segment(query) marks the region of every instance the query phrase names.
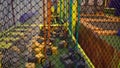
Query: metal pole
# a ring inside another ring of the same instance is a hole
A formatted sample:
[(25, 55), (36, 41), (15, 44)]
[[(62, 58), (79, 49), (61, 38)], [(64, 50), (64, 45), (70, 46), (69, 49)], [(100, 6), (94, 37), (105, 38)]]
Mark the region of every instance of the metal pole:
[(78, 36), (80, 23), (80, 12), (81, 0), (78, 0), (77, 2), (78, 6), (77, 4), (78, 9), (77, 7), (78, 20), (76, 24), (76, 30), (75, 28), (76, 34), (75, 32), (76, 36), (76, 46), (78, 49)]
[(14, 5), (13, 4), (14, 0), (11, 0), (11, 6), (13, 19), (13, 24), (15, 24), (15, 18), (14, 9)]
[(46, 51), (46, 19), (47, 21), (46, 17), (47, 19), (46, 14), (45, 7), (46, 9), (46, 3), (45, 2), (47, 1), (43, 0), (43, 21), (44, 27), (43, 25), (44, 33), (44, 43), (45, 47), (44, 50), (45, 58), (47, 58)]

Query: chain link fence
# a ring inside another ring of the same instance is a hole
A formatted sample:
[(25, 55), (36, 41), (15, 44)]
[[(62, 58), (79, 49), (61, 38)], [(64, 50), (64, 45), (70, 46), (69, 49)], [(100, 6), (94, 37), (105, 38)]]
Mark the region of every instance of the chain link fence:
[[(120, 44), (120, 33), (119, 35), (120, 28), (119, 24), (120, 26), (119, 10), (117, 9), (119, 5), (118, 2), (120, 1), (116, 0), (95, 0), (86, 2), (84, 2), (88, 0), (83, 0), (83, 2), (81, 8), (81, 12), (84, 12), (81, 15), (81, 21), (79, 33), (79, 42), (81, 46), (94, 65), (97, 68), (118, 68), (120, 67), (119, 63), (120, 64), (119, 60), (120, 60), (119, 46)], [(118, 12), (117, 14), (115, 13)], [(89, 4), (90, 3), (92, 4)]]
[(0, 0), (0, 68), (119, 68), (120, 66), (120, 54), (119, 50), (120, 46), (120, 28), (119, 7), (118, 0), (111, 1), (109, 0), (103, 1), (105, 0)]

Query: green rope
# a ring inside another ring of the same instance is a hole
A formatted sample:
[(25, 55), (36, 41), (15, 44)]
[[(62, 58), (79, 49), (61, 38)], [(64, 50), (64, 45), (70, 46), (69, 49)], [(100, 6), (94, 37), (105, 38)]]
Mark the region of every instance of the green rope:
[(78, 36), (80, 23), (80, 6), (81, 0), (79, 0), (77, 1), (78, 9), (77, 7), (78, 15), (78, 20), (76, 24), (76, 28), (75, 30), (76, 38), (75, 36), (76, 39), (76, 43), (77, 41), (76, 46), (77, 50), (78, 48)]
[(72, 35), (72, 8), (73, 0), (70, 0), (70, 11), (69, 15), (70, 13), (69, 24), (69, 28), (71, 32)]
[(68, 10), (69, 10), (68, 8), (69, 4), (68, 6), (69, 2), (70, 1), (66, 0), (66, 19), (68, 19)]
[(66, 20), (67, 16), (67, 0), (65, 0), (64, 2), (65, 6), (64, 4), (65, 13), (64, 11), (65, 17)]
[(60, 23), (61, 25), (63, 21), (64, 23), (63, 18), (63, 11), (65, 10), (62, 10), (63, 5), (62, 7), (63, 3), (64, 5), (63, 0), (60, 0)]
[(60, 0), (60, 21), (62, 18), (62, 0)]

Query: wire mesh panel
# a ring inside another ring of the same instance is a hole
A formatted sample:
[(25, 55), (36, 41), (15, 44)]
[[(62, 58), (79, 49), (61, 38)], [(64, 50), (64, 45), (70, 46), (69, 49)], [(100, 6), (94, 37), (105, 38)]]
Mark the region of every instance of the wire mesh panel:
[[(81, 46), (96, 68), (119, 68), (120, 52), (119, 54), (120, 37), (119, 33), (120, 29), (120, 21), (119, 14), (116, 15), (117, 8), (116, 7), (118, 7), (117, 0), (91, 0), (90, 2), (90, 0), (86, 3), (92, 2), (91, 3), (94, 9), (93, 10), (94, 13), (93, 13), (89, 10), (90, 8), (88, 10), (87, 6), (86, 5), (88, 4), (82, 5), (84, 4), (80, 5), (87, 8), (83, 8), (84, 9), (86, 10), (84, 12), (81, 12), (81, 21), (79, 33), (79, 42)], [(90, 13), (85, 13), (88, 12)], [(114, 1), (114, 5), (113, 3)], [(113, 5), (114, 7), (112, 7)], [(93, 3), (95, 4), (92, 4)], [(82, 9), (81, 10), (82, 11)]]
[[(2, 27), (1, 25), (0, 42), (1, 59), (1, 68), (23, 68), (25, 67), (25, 63), (28, 61), (29, 57), (31, 57), (33, 53), (29, 51), (29, 47), (33, 44), (32, 43), (31, 41), (33, 37), (38, 35), (40, 33), (40, 29), (38, 25), (38, 23), (42, 23), (42, 15), (40, 15), (40, 14), (44, 13), (42, 11), (42, 6), (44, 5), (39, 3), (41, 2), (37, 0), (33, 2), (29, 0), (30, 1), (20, 0), (22, 1), (18, 0), (3, 0), (3, 1), (1, 0), (1, 9), (0, 13), (1, 13), (0, 19), (1, 23)], [(41, 11), (38, 10), (41, 8)], [(39, 14), (39, 17), (38, 15)]]
[(1, 68), (119, 68), (120, 66), (120, 54), (119, 50), (120, 46), (120, 22), (119, 13), (118, 0), (105, 0), (53, 0), (0, 0), (0, 64)]
[[(0, 35), (0, 62), (1, 68), (74, 68), (78, 67), (77, 68), (83, 67), (81, 68), (87, 68), (90, 66), (86, 59), (85, 57), (84, 59), (84, 54), (80, 51), (79, 50), (77, 40), (73, 39), (75, 33), (76, 35), (77, 34), (76, 36), (78, 40), (78, 32), (76, 33), (74, 32), (76, 26), (75, 25), (77, 21), (77, 15), (80, 17), (80, 12), (77, 14), (78, 12), (78, 8), (80, 10), (80, 2), (79, 0), (73, 1), (71, 0), (70, 2), (67, 0), (8, 0), (1, 0), (0, 3), (0, 21), (1, 27), (0, 25), (1, 30)], [(72, 26), (72, 21), (74, 24), (74, 26)], [(76, 6), (78, 6), (79, 4), (79, 7)], [(80, 19), (79, 19), (79, 20), (80, 23)]]
[[(2, 31), (7, 29), (14, 24), (12, 17), (13, 17), (12, 12), (12, 10), (11, 5), (12, 7), (11, 3), (10, 5), (11, 1), (7, 1), (1, 0), (0, 3), (0, 29), (1, 33)], [(4, 6), (3, 7), (3, 5), (4, 5)]]

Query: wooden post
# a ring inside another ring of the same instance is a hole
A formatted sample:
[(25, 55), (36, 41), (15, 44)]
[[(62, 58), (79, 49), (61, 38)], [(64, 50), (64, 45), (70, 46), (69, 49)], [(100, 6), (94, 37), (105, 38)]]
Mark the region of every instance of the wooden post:
[(47, 47), (50, 47), (48, 46), (50, 41), (49, 42), (50, 38), (50, 30), (51, 16), (51, 4), (52, 6), (51, 0), (43, 0), (43, 13), (44, 11), (43, 15), (44, 21), (43, 19), (44, 23), (44, 46), (45, 44), (44, 52), (46, 60), (47, 58)]
[(47, 5), (47, 12), (48, 10), (47, 15), (48, 19), (47, 17), (48, 22), (47, 20), (48, 28), (48, 40), (47, 40), (49, 44), (50, 35), (50, 31), (51, 19), (51, 7), (52, 3), (51, 0), (48, 0)]

